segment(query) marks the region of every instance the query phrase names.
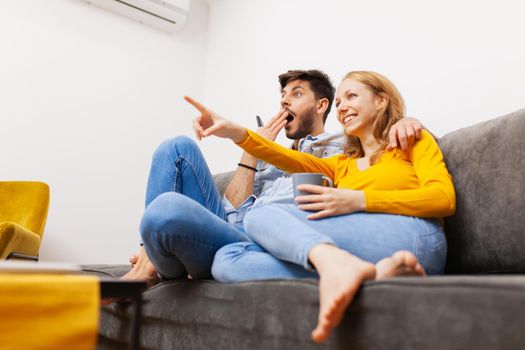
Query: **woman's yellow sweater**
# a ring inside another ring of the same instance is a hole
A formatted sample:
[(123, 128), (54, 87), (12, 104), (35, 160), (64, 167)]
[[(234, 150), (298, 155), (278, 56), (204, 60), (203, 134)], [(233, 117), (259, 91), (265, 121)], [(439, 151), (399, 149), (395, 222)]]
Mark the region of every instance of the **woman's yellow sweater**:
[(433, 137), (426, 131), (422, 131), (422, 136), (411, 149), (410, 156), (407, 156), (397, 149), (383, 154), (377, 163), (364, 170), (359, 170), (357, 166), (357, 159), (342, 155), (322, 159), (309, 154), (296, 151), (283, 147), (257, 134), (248, 129), (248, 137), (238, 145), (254, 156), (276, 166), (289, 173), (306, 172), (320, 172), (333, 179), (334, 185), (338, 188), (364, 191), (366, 200), (366, 211), (387, 213), (428, 218), (445, 217), (453, 214), (455, 210), (455, 193), (452, 181), (444, 162), (442, 153)]

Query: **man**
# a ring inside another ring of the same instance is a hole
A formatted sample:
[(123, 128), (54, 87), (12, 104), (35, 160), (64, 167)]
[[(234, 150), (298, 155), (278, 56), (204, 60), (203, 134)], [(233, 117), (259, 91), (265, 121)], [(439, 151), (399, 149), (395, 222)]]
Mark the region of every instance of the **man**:
[[(226, 244), (247, 240), (243, 232), (243, 220), (246, 213), (255, 202), (259, 205), (280, 201), (293, 201), (291, 177), (274, 167), (262, 163), (247, 153), (243, 154), (223, 199), (221, 199), (205, 161), (196, 144), (186, 137), (177, 137), (163, 143), (155, 152), (148, 182), (145, 213), (141, 225), (141, 232), (145, 247), (141, 247), (140, 255), (130, 258), (133, 268), (122, 279), (146, 279), (153, 283), (159, 275), (166, 279), (191, 277), (196, 278), (210, 278), (213, 259), (216, 251)], [(326, 74), (317, 70), (293, 70), (278, 76), (281, 87), (281, 110), (264, 126), (256, 131), (273, 141), (284, 127), (287, 137), (293, 140), (293, 148), (322, 157), (329, 157), (343, 151), (343, 142), (340, 135), (331, 135), (324, 132), (324, 126), (334, 98), (334, 88)], [(398, 143), (404, 151), (419, 137), (422, 127), (419, 121), (409, 118), (403, 120), (393, 127), (390, 136), (390, 148), (397, 147)]]

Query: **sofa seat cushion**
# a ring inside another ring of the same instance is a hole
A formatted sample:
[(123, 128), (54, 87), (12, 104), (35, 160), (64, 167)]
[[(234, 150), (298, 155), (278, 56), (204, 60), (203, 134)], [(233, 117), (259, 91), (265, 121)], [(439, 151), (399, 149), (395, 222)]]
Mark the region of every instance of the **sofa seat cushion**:
[[(316, 323), (318, 308), (318, 289), (316, 280), (281, 280), (223, 284), (208, 280), (184, 280), (164, 282), (151, 288), (144, 293), (143, 323), (141, 333), (141, 344), (148, 349), (391, 349), (446, 349), (525, 349), (525, 275), (503, 275), (499, 276), (443, 276), (423, 278), (398, 278), (366, 283), (349, 309), (341, 326), (337, 328), (327, 344), (317, 345), (309, 340), (309, 335)], [(113, 349), (124, 348), (130, 323), (131, 307), (123, 302), (101, 308), (99, 349)], [(121, 276), (128, 267), (102, 266), (86, 267), (102, 275)]]

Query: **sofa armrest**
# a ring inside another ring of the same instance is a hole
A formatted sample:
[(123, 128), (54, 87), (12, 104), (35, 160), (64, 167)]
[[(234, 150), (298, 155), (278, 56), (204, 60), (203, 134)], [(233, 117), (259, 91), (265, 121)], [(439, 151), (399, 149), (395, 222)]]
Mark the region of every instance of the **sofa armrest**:
[(7, 221), (0, 223), (0, 259), (4, 259), (11, 253), (16, 253), (35, 256), (38, 256), (41, 240), (39, 235), (15, 223)]

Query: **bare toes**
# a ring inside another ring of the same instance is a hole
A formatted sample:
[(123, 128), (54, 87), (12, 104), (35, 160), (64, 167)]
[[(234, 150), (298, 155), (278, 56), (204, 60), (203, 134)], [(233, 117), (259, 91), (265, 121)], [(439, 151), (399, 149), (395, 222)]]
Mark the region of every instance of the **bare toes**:
[(422, 276), (426, 276), (426, 272), (421, 264), (418, 263), (415, 268), (415, 270), (417, 274)]
[(139, 256), (137, 254), (133, 254), (129, 259), (129, 261), (132, 266), (134, 265), (138, 262)]
[(319, 343), (323, 342), (327, 340), (330, 334), (330, 327), (329, 322), (325, 321), (323, 322), (318, 324), (316, 328), (312, 331), (311, 336), (312, 340), (318, 343)]
[(408, 251), (398, 251), (390, 257), (383, 259), (376, 264), (377, 274), (377, 279), (399, 276), (424, 276), (425, 274), (424, 268), (419, 264), (415, 255)]
[(415, 268), (415, 267), (417, 263), (417, 258), (411, 253), (407, 251), (399, 251), (392, 255), (392, 258), (398, 266), (403, 266)]

